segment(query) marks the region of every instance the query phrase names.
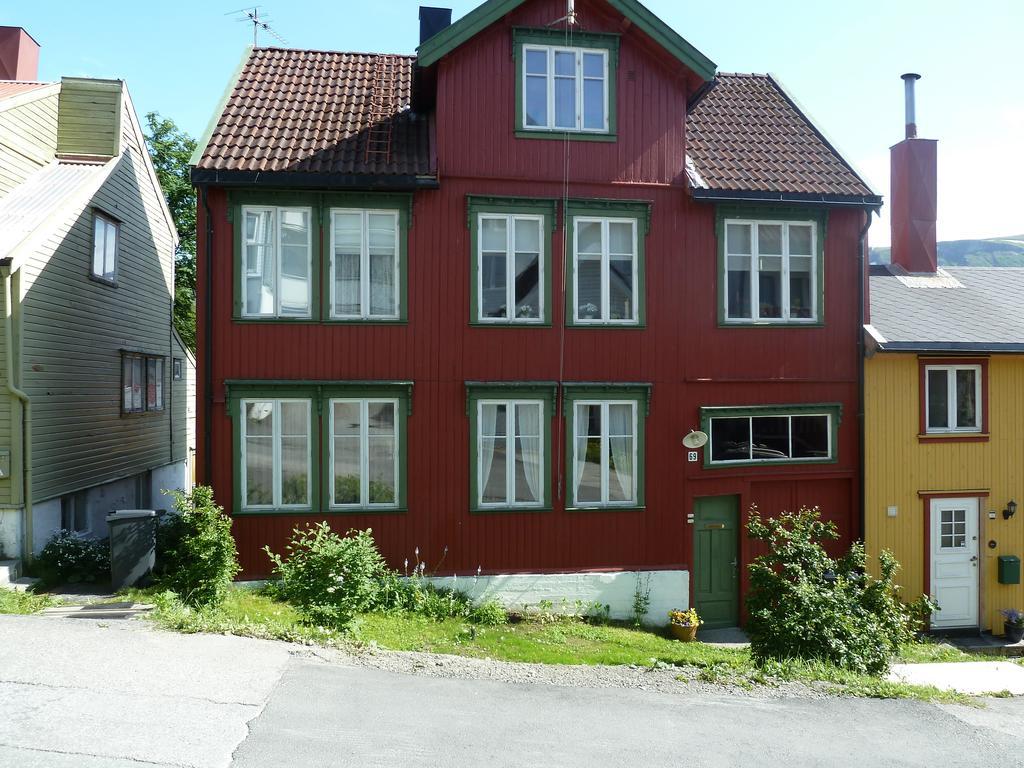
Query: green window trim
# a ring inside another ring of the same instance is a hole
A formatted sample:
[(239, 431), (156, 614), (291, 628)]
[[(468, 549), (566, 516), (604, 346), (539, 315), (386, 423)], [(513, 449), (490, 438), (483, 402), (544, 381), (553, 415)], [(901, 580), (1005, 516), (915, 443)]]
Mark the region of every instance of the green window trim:
[[(233, 226), (233, 320), (238, 323), (400, 325), (408, 323), (408, 241), (412, 221), (413, 193), (355, 192), (340, 192), (320, 193), (266, 190), (254, 191), (232, 191), (228, 194), (228, 218)], [(311, 209), (311, 312), (309, 317), (243, 316), (242, 272), (243, 268), (243, 222), (242, 209), (246, 206), (305, 207)], [(331, 316), (330, 293), (331, 254), (327, 252), (331, 242), (331, 209), (395, 210), (398, 214), (398, 306), (398, 318), (336, 318)]]
[[(413, 383), (409, 381), (331, 381), (309, 380), (230, 380), (225, 382), (225, 397), (233, 427), (233, 516), (268, 515), (306, 515), (315, 514), (334, 515), (407, 513), (407, 417), (412, 414)], [(311, 503), (307, 509), (282, 508), (243, 510), (241, 493), (242, 483), (241, 400), (260, 399), (302, 399), (310, 401)], [(330, 455), (329, 407), (331, 398), (374, 399), (396, 399), (400, 402), (396, 414), (398, 441), (398, 483), (396, 507), (373, 506), (342, 508), (332, 508), (329, 503), (332, 469), (326, 466)]]
[[(842, 418), (842, 404), (837, 402), (825, 403), (753, 406), (708, 406), (700, 408), (701, 430), (709, 436), (709, 441), (703, 450), (703, 465), (705, 469), (726, 469), (736, 467), (780, 465), (834, 464), (838, 462), (838, 436)], [(830, 456), (826, 458), (752, 459), (748, 460), (712, 461), (712, 441), (711, 418), (742, 418), (772, 416), (799, 416), (820, 414), (829, 416), (829, 446)]]
[[(489, 382), (466, 381), (466, 411), (469, 422), (469, 455), (470, 461), (469, 490), (469, 507), (471, 512), (477, 514), (546, 512), (552, 510), (552, 453), (551, 424), (554, 417), (558, 386), (556, 382)], [(541, 423), (543, 452), (541, 481), (544, 497), (541, 504), (525, 506), (511, 505), (498, 506), (494, 505), (481, 506), (479, 502), (478, 405), (480, 400), (521, 400), (540, 401), (543, 405)]]
[[(646, 418), (649, 414), (652, 385), (648, 383), (571, 382), (562, 384), (562, 416), (564, 420), (565, 442), (565, 510), (572, 512), (590, 512), (644, 510), (645, 506), (645, 486)], [(589, 400), (631, 400), (636, 402), (636, 503), (625, 505), (576, 505), (575, 500), (574, 476), (575, 444), (574, 426), (576, 402)]]
[[(571, 40), (567, 40), (565, 30), (518, 27), (513, 27), (513, 64), (515, 68), (515, 116), (514, 135), (518, 138), (559, 140), (617, 142), (617, 76), (620, 35), (615, 33), (571, 32)], [(527, 129), (524, 124), (523, 91), (523, 48), (527, 45), (550, 46), (607, 50), (607, 131), (594, 131), (536, 128)]]
[[(566, 273), (565, 298), (565, 325), (569, 327), (611, 329), (643, 329), (646, 325), (646, 291), (645, 242), (650, 230), (650, 221), (652, 205), (650, 201), (604, 199), (571, 199), (566, 202), (563, 225), (566, 229), (565, 267)], [(611, 321), (582, 323), (576, 320), (576, 293), (575, 220), (582, 217), (635, 219), (636, 223), (637, 266), (635, 275), (636, 309), (636, 320), (629, 322)]]
[[(824, 244), (826, 239), (829, 214), (829, 210), (799, 206), (765, 205), (744, 205), (725, 204), (716, 206), (716, 231), (718, 265), (717, 316), (718, 327), (727, 328), (816, 328), (825, 326), (825, 299)], [(727, 292), (725, 225), (727, 220), (781, 221), (795, 223), (812, 223), (816, 225), (815, 269), (817, 316), (813, 321), (760, 319), (730, 319), (726, 318)]]
[[(470, 317), (469, 322), (470, 326), (508, 328), (550, 327), (552, 323), (552, 257), (553, 234), (557, 213), (557, 200), (552, 198), (533, 198), (467, 195), (467, 227), (470, 232)], [(479, 317), (479, 218), (481, 214), (515, 215), (519, 214), (543, 216), (542, 240), (544, 249), (541, 270), (543, 305), (544, 310), (539, 321), (528, 322), (511, 320), (482, 321)]]

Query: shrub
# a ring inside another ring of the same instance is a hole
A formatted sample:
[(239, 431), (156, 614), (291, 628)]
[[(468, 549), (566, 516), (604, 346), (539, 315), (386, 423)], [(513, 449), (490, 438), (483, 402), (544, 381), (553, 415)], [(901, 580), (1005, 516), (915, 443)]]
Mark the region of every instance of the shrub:
[(177, 593), (184, 603), (195, 607), (218, 605), (222, 603), (233, 579), (240, 569), (237, 560), (237, 548), (231, 532), (231, 519), (214, 503), (212, 489), (205, 486), (196, 486), (190, 494), (174, 491), (176, 515), (172, 515), (158, 525), (157, 541), (158, 563), (163, 585)]
[(316, 624), (344, 628), (356, 613), (392, 605), (396, 602), (399, 591), (397, 575), (388, 569), (377, 548), (370, 529), (363, 531), (351, 530), (343, 537), (332, 531), (326, 521), (303, 529), (296, 528), (286, 548), (288, 557), (283, 558), (265, 547), (265, 551), (273, 563), (275, 575), (280, 579), (277, 589), (282, 597), (298, 607), (307, 620)]
[(856, 542), (843, 558), (831, 559), (820, 542), (839, 538), (835, 524), (821, 521), (819, 510), (802, 508), (795, 514), (786, 513), (777, 519), (762, 519), (754, 507), (747, 527), (752, 538), (767, 542), (769, 553), (756, 558), (749, 567), (751, 588), (747, 597), (748, 631), (753, 659), (762, 665), (771, 660), (800, 659), (824, 661), (855, 672), (879, 675), (886, 671), (900, 644), (911, 640), (920, 625), (918, 617), (928, 608), (920, 600), (914, 609), (901, 603), (893, 578), (899, 566), (892, 554), (883, 550), (879, 557), (880, 576), (877, 580), (866, 573), (866, 555), (862, 544)]
[(508, 612), (498, 601), (491, 599), (483, 602), (473, 607), (469, 616), (470, 620), (477, 624), (488, 626), (499, 626), (508, 623)]
[(66, 530), (60, 530), (50, 538), (35, 560), (35, 570), (45, 585), (50, 586), (66, 583), (91, 583), (108, 581), (110, 577), (110, 559), (109, 540), (86, 539)]

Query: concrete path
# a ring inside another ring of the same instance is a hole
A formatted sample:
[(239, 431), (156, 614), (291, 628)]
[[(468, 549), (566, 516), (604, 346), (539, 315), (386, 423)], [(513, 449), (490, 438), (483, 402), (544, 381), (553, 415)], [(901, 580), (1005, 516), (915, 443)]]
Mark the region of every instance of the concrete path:
[(285, 668), (289, 655), (287, 645), (230, 637), (203, 635), (186, 636), (153, 631), (134, 621), (63, 620), (33, 616), (0, 616), (0, 766), (139, 767), (138, 763), (202, 768), (228, 765), (234, 748), (247, 736), (247, 722), (258, 715)]
[(1024, 695), (1024, 667), (1016, 663), (1000, 661), (1001, 662), (979, 662), (912, 664), (893, 665), (889, 679), (914, 684), (934, 686), (941, 689), (958, 691), (970, 695), (977, 695), (1007, 692), (1017, 696)]

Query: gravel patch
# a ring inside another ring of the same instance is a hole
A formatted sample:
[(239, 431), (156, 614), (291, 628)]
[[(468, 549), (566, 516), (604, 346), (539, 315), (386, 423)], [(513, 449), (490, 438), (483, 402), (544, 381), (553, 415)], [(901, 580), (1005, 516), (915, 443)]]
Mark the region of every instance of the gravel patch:
[(742, 685), (700, 680), (700, 667), (678, 667), (661, 663), (649, 667), (633, 665), (563, 665), (514, 662), (411, 651), (394, 651), (372, 647), (348, 650), (295, 646), (295, 653), (335, 664), (372, 668), (395, 673), (453, 679), (487, 680), (515, 684), (547, 685), (576, 688), (619, 689), (636, 689), (677, 695), (714, 694), (763, 699), (786, 698), (824, 698), (830, 695), (827, 690), (796, 682), (781, 681), (774, 685)]

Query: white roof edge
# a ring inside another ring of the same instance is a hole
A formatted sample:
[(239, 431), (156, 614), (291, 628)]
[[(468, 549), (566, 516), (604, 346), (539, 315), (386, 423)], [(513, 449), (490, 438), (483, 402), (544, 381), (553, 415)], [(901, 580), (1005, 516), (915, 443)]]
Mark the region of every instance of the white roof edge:
[(21, 106), (41, 98), (59, 93), (61, 85), (60, 81), (46, 84), (42, 87), (29, 90), (19, 94), (16, 94), (0, 100), (0, 112)]
[(695, 163), (689, 153), (685, 153), (685, 169), (687, 177), (690, 183), (691, 187), (696, 188), (705, 189), (709, 187), (703, 179), (698, 170)]
[(865, 324), (864, 329), (871, 337), (876, 342), (881, 345), (887, 344), (887, 340), (879, 330), (871, 324)]

